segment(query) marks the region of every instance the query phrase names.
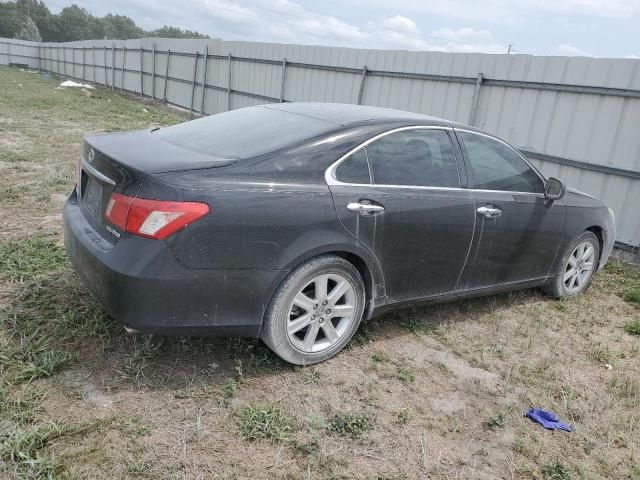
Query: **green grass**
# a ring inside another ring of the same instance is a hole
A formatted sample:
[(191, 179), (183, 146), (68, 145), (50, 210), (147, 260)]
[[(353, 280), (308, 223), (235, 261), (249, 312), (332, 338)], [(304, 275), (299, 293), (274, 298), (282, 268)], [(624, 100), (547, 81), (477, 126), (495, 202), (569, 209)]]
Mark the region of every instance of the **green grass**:
[(292, 429), (291, 421), (280, 406), (275, 403), (262, 406), (254, 406), (248, 405), (239, 410), (235, 415), (238, 425), (240, 435), (246, 440), (252, 441), (266, 439), (273, 441), (282, 441), (287, 439)]
[(640, 318), (636, 318), (636, 319), (626, 322), (623, 326), (624, 331), (631, 335), (633, 335), (640, 336)]
[(12, 282), (23, 282), (34, 278), (44, 273), (59, 269), (67, 264), (67, 259), (64, 251), (51, 236), (42, 234), (34, 234), (8, 243), (0, 246), (0, 273)]
[(51, 423), (25, 431), (15, 431), (6, 435), (0, 444), (0, 459), (6, 462), (10, 462), (14, 465), (16, 473), (19, 478), (43, 478), (50, 479), (57, 478), (64, 474), (64, 465), (42, 454), (42, 450), (52, 442), (62, 437), (84, 433), (96, 427), (97, 423), (70, 424)]
[(640, 288), (633, 288), (626, 290), (624, 293), (623, 298), (627, 301), (638, 306), (640, 306)]
[(364, 434), (373, 428), (375, 423), (375, 420), (373, 416), (364, 414), (348, 413), (337, 413), (329, 419), (327, 428), (330, 433), (342, 436), (347, 436), (356, 439), (363, 438)]
[(398, 411), (397, 416), (398, 423), (402, 424), (406, 424), (413, 418), (414, 414), (413, 410), (407, 407), (404, 407)]
[(545, 480), (570, 480), (571, 478), (570, 472), (568, 468), (561, 463), (557, 462), (551, 464), (545, 465), (541, 468), (541, 472)]
[(504, 428), (506, 419), (504, 413), (500, 413), (490, 418), (486, 423), (489, 428), (495, 429), (500, 428)]

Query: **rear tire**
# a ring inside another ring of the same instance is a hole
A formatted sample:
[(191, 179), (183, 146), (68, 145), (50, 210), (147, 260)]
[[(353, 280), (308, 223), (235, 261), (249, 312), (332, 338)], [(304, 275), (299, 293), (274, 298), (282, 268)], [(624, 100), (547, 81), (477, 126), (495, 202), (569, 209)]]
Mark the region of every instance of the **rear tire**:
[(565, 251), (552, 281), (547, 284), (543, 287), (544, 292), (555, 298), (569, 298), (580, 294), (586, 290), (589, 286), (597, 269), (600, 256), (600, 245), (597, 236), (589, 231), (585, 231), (575, 239)]
[(270, 349), (285, 361), (298, 365), (308, 365), (324, 361), (339, 352), (349, 341), (359, 326), (363, 314), (365, 301), (365, 290), (363, 280), (355, 267), (343, 258), (333, 255), (324, 255), (310, 260), (295, 268), (285, 279), (275, 293), (265, 315), (262, 339)]

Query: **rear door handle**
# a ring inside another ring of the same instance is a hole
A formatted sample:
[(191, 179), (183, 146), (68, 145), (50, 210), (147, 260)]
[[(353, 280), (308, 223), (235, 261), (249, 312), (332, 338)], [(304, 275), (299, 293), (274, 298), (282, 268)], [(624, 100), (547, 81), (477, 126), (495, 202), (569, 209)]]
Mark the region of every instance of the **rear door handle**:
[(491, 205), (486, 206), (478, 207), (477, 212), (487, 218), (496, 218), (502, 215), (502, 210)]
[(373, 213), (380, 212), (384, 211), (384, 206), (375, 204), (369, 204), (358, 202), (352, 202), (347, 205), (347, 210), (354, 211), (362, 213)]

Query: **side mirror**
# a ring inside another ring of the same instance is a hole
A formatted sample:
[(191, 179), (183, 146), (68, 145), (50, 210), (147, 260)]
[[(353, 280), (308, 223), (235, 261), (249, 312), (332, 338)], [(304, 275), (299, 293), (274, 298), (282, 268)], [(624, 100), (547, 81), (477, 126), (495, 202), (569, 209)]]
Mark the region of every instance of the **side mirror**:
[(550, 177), (547, 181), (545, 188), (545, 196), (547, 199), (554, 200), (561, 199), (565, 195), (566, 191), (566, 186), (563, 182), (556, 178)]

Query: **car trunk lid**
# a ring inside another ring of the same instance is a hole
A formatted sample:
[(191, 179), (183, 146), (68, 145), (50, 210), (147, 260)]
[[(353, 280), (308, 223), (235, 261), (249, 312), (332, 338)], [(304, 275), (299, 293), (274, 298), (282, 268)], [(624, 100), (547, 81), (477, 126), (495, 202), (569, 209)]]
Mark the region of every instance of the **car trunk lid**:
[(236, 160), (219, 158), (187, 150), (163, 141), (153, 135), (152, 130), (124, 132), (86, 136), (78, 169), (77, 190), (80, 205), (85, 216), (95, 229), (108, 240), (116, 242), (123, 232), (105, 219), (105, 213), (113, 193), (118, 193), (136, 197), (146, 177), (152, 174), (207, 168), (212, 168), (232, 165)]

